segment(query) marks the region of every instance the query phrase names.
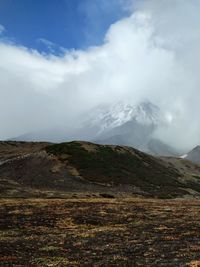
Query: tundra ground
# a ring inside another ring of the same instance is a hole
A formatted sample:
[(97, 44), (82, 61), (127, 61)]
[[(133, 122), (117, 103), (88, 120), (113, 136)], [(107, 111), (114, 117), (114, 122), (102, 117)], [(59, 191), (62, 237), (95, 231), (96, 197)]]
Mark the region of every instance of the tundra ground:
[(48, 266), (144, 266), (171, 266), (175, 267), (186, 266), (194, 267), (200, 265), (200, 200), (163, 200), (131, 199), (117, 199), (90, 198), (86, 199), (0, 199), (0, 266), (33, 266), (37, 267)]

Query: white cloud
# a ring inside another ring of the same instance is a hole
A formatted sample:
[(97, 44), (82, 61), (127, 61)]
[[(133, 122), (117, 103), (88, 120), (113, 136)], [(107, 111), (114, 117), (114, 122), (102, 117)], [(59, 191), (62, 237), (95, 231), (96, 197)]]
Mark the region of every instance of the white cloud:
[(0, 35), (5, 31), (5, 27), (1, 24), (0, 25)]
[(200, 95), (200, 78), (199, 74), (200, 64), (200, 20), (199, 13), (200, 3), (196, 0), (179, 0), (167, 1), (147, 0), (149, 1), (138, 1), (131, 16), (121, 20), (111, 26), (106, 35), (104, 45), (97, 47), (92, 47), (85, 51), (67, 51), (63, 56), (57, 57), (53, 55), (42, 55), (35, 51), (31, 51), (26, 48), (2, 43), (0, 45), (0, 138), (5, 138), (62, 124), (69, 128), (78, 122), (77, 118), (87, 110), (101, 103), (107, 103), (123, 99), (132, 103), (136, 103), (144, 99), (148, 99), (159, 105), (167, 115), (171, 128), (158, 131), (159, 137), (177, 147), (188, 148), (200, 142), (200, 125), (199, 121), (200, 107), (199, 103)]
[(43, 44), (47, 46), (47, 48), (51, 49), (51, 48), (55, 46), (55, 43), (54, 43), (49, 40), (45, 38), (38, 38), (37, 40), (38, 42)]
[(62, 54), (65, 53), (66, 49), (64, 47), (60, 46), (57, 44), (45, 38), (38, 38), (36, 41), (44, 46), (45, 46), (46, 49), (48, 53), (54, 54), (58, 54), (58, 53)]

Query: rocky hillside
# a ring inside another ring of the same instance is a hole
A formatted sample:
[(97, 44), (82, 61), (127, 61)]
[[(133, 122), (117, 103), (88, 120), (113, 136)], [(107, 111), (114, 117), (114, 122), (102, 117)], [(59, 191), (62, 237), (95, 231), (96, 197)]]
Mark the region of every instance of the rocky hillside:
[(111, 146), (101, 145), (85, 142), (73, 142), (57, 144), (41, 143), (7, 142), (0, 142), (0, 188), (1, 196), (20, 197), (59, 197), (76, 196), (76, 194), (91, 196), (99, 195), (112, 197), (117, 196), (135, 196), (165, 198), (184, 197), (200, 197), (200, 167), (187, 161), (181, 159), (167, 158), (156, 158), (132, 148), (123, 146)]

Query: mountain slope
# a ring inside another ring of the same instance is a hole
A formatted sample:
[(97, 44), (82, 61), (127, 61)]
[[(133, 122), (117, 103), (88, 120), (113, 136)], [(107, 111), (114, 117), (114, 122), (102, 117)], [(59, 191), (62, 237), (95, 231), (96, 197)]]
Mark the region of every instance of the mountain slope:
[[(0, 179), (0, 188), (1, 196), (20, 197), (65, 197), (78, 192), (84, 195), (99, 194), (110, 194), (118, 196), (127, 196), (134, 195), (146, 197), (171, 198), (178, 197), (200, 197), (200, 168), (193, 164), (187, 168), (188, 162), (180, 159), (182, 166), (169, 160), (156, 158), (129, 147), (119, 146), (107, 146), (84, 142), (73, 142), (57, 144), (31, 143), (33, 144), (13, 142), (9, 144), (5, 152), (5, 145), (0, 145), (0, 149), (4, 147), (5, 158), (1, 152)], [(18, 147), (18, 154), (12, 148), (13, 144)], [(28, 151), (23, 147), (29, 147)], [(185, 165), (184, 173), (182, 170)], [(30, 146), (33, 147), (31, 152)]]
[(168, 157), (171, 156), (175, 157), (179, 155), (177, 151), (172, 147), (168, 145), (157, 139), (153, 138), (152, 139), (151, 138), (147, 144), (147, 147), (145, 149), (146, 152), (155, 156), (164, 156)]
[(192, 162), (200, 164), (200, 146), (196, 146), (195, 148), (188, 153), (182, 156), (182, 158), (192, 161)]

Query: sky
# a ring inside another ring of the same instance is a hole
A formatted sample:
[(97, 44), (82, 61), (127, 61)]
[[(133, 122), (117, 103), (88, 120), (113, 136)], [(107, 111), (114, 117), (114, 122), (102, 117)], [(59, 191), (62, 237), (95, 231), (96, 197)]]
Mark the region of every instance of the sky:
[(110, 25), (128, 14), (128, 10), (121, 4), (122, 2), (118, 0), (111, 0), (107, 1), (103, 0), (49, 0), (0, 0), (0, 17), (1, 23), (6, 30), (5, 35), (17, 44), (25, 46), (31, 49), (36, 49), (40, 52), (59, 54), (63, 52), (62, 49), (85, 49), (89, 46), (102, 44), (104, 36)]
[(200, 107), (200, 77), (199, 73), (200, 65), (200, 0), (194, 0), (58, 0), (0, 0), (0, 139), (6, 139), (32, 132), (64, 125), (69, 128), (79, 124), (81, 115), (93, 108), (104, 103), (111, 104), (120, 100), (133, 104), (137, 104), (146, 99), (159, 106), (169, 120), (169, 127), (159, 129), (156, 134), (159, 138), (175, 147), (183, 149), (189, 149), (200, 143), (200, 125), (199, 121)]

